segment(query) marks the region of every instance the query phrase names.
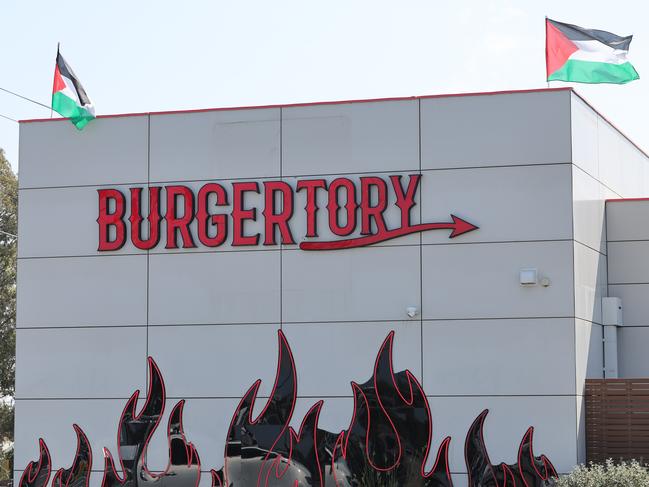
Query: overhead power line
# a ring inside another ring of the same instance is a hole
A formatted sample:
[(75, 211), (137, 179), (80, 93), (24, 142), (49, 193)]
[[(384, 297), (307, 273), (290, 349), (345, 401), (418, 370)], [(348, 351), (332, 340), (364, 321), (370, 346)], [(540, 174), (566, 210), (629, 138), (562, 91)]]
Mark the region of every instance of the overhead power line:
[(2, 114), (0, 114), (0, 117), (14, 122), (18, 122), (17, 120)]
[(14, 238), (18, 238), (17, 235), (11, 234), (11, 233), (0, 230), (0, 234), (3, 234)]
[(53, 109), (51, 107), (47, 105), (37, 101), (25, 96), (19, 94), (1, 87), (0, 86), (0, 91), (2, 91), (10, 94), (22, 99), (38, 105), (47, 109), (49, 110)]

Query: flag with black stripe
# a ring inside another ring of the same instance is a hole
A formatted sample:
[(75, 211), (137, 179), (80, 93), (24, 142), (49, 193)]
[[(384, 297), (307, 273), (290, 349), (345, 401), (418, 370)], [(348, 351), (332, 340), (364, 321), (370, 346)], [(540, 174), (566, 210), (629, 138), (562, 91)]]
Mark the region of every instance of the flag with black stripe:
[(80, 130), (87, 125), (89, 121), (95, 118), (94, 106), (80, 82), (70, 66), (58, 51), (57, 56), (54, 77), (52, 100), (52, 107), (54, 111), (67, 118)]
[(546, 65), (548, 81), (556, 80), (585, 83), (607, 83), (622, 84), (639, 78), (638, 74), (627, 58), (632, 36), (620, 36), (606, 31), (594, 29), (587, 29), (576, 25), (559, 22), (551, 19), (546, 19)]

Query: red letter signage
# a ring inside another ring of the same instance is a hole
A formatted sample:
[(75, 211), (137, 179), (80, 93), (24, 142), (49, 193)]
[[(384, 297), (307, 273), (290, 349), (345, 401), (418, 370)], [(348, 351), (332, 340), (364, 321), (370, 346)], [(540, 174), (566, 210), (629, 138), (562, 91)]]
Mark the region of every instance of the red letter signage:
[[(196, 248), (196, 242), (207, 248), (215, 248), (228, 243), (233, 246), (270, 246), (297, 244), (295, 236), (303, 238), (298, 247), (303, 250), (332, 250), (366, 246), (414, 233), (438, 229), (451, 229), (449, 237), (453, 238), (479, 228), (452, 214), (451, 221), (411, 224), (411, 211), (416, 203), (421, 174), (410, 174), (404, 182), (401, 175), (392, 175), (388, 178), (377, 176), (363, 176), (356, 179), (341, 176), (328, 183), (325, 179), (299, 179), (293, 184), (280, 180), (264, 181), (261, 185), (255, 181), (236, 181), (226, 185), (210, 181), (195, 191), (185, 185), (176, 185), (130, 188), (129, 202), (119, 189), (99, 189), (99, 251), (116, 251), (129, 240), (136, 249), (147, 250), (155, 249), (165, 236), (165, 249)], [(327, 221), (330, 233), (337, 237), (332, 240), (315, 240), (318, 236), (318, 194), (326, 199)], [(246, 222), (258, 222), (258, 214), (261, 219), (259, 226), (265, 234), (246, 232)], [(148, 214), (144, 223), (143, 195), (148, 195)], [(301, 197), (304, 203), (303, 210), (295, 213), (296, 199)], [(130, 203), (130, 226), (125, 223), (126, 203)], [(400, 221), (391, 222), (388, 217), (397, 209)], [(160, 205), (164, 202), (166, 206), (163, 217)], [(302, 235), (296, 235), (296, 228), (302, 229)]]
[(131, 214), (129, 220), (131, 224), (131, 240), (136, 247), (143, 250), (149, 250), (153, 248), (158, 244), (160, 237), (160, 225), (161, 217), (159, 207), (160, 187), (150, 187), (148, 191), (149, 195), (149, 216), (147, 217), (149, 230), (149, 238), (143, 239), (141, 235), (141, 223), (143, 219), (141, 212), (141, 198), (142, 188), (130, 188), (131, 198)]
[[(125, 199), (123, 194), (117, 189), (98, 189), (99, 201), (99, 213), (97, 221), (99, 225), (99, 251), (112, 251), (120, 249), (126, 241), (125, 226), (123, 219), (125, 211)], [(110, 240), (110, 232), (111, 227), (115, 229), (115, 238)], [(114, 202), (114, 212), (109, 212), (110, 201)]]
[[(191, 248), (196, 247), (193, 240), (189, 227), (190, 222), (194, 219), (194, 196), (192, 191), (187, 186), (165, 186), (167, 196), (166, 201), (167, 206), (165, 219), (167, 224), (167, 241), (166, 248), (171, 249), (178, 248), (177, 239), (177, 233), (179, 230), (183, 243), (183, 248)], [(178, 216), (179, 205), (181, 210), (182, 215)], [(177, 203), (180, 198), (181, 204)]]

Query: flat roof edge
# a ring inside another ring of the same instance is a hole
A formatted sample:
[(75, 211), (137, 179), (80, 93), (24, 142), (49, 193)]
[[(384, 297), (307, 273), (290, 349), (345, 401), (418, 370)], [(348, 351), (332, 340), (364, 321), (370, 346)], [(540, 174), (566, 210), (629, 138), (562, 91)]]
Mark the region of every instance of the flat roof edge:
[(605, 202), (608, 203), (628, 202), (649, 201), (649, 197), (639, 197), (635, 198), (616, 198), (606, 199)]
[[(100, 115), (95, 118), (99, 119), (155, 115), (161, 115), (223, 111), (284, 108), (342, 104), (361, 103), (416, 100), (455, 97), (484, 96), (492, 95), (517, 94), (543, 92), (574, 91), (572, 87), (557, 87), (553, 88), (545, 88), (495, 91), (481, 92), (469, 92), (403, 97), (395, 97), (364, 99), (340, 100), (316, 102), (308, 102), (288, 104), (280, 104), (226, 107), (160, 111), (150, 112), (140, 112)], [(19, 123), (30, 123), (60, 121), (68, 120), (67, 118), (55, 117), (57, 118), (40, 118), (19, 120)], [(588, 105), (592, 108), (590, 104), (584, 100)]]

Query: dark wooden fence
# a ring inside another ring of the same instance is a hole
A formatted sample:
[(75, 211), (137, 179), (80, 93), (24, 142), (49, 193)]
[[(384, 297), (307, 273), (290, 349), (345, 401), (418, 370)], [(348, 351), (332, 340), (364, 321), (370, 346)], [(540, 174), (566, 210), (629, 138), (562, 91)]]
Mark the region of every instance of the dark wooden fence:
[(586, 419), (586, 452), (588, 461), (601, 462), (608, 458), (628, 460), (634, 458), (640, 460), (649, 461), (649, 379), (587, 379), (585, 393)]

